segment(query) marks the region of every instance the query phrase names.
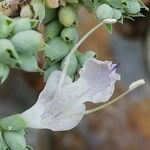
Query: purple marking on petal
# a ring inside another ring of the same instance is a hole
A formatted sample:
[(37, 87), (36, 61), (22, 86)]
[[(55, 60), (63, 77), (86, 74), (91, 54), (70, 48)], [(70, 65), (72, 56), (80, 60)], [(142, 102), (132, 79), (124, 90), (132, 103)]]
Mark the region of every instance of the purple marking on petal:
[(120, 65), (120, 63), (118, 64), (112, 64), (112, 67), (111, 72), (116, 71), (117, 70), (119, 65)]

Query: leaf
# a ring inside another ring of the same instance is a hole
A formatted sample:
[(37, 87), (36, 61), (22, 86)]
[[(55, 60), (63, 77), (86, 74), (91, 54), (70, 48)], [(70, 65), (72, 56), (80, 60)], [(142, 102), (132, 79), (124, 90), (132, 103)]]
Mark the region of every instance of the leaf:
[(44, 73), (44, 81), (46, 82), (48, 79), (51, 73), (52, 73), (56, 70), (60, 70), (61, 63), (60, 65), (59, 61), (58, 63), (54, 63), (49, 66)]
[(18, 132), (15, 132), (5, 131), (3, 135), (4, 137), (4, 139), (7, 144), (10, 148), (12, 150), (24, 150), (26, 147), (26, 142), (24, 136)]
[(0, 39), (0, 49), (1, 47), (0, 52), (0, 62), (3, 63), (4, 63), (12, 67), (17, 66), (18, 68), (21, 64), (22, 63), (20, 59), (19, 58), (18, 54), (15, 49), (11, 41), (7, 39)]
[(34, 54), (43, 49), (44, 45), (44, 40), (42, 34), (34, 30), (27, 30), (29, 31), (25, 31), (19, 32), (13, 36), (11, 40), (15, 48), (18, 53), (26, 54), (30, 55), (29, 54), (31, 55)]
[(0, 39), (3, 39), (8, 37), (8, 35), (9, 37), (12, 31), (14, 26), (14, 22), (13, 19), (10, 18), (6, 16), (2, 15), (0, 15)]
[(107, 31), (108, 30), (111, 34), (113, 32), (113, 28), (112, 24), (106, 24)]
[(48, 59), (52, 62), (56, 62), (60, 61), (63, 57), (67, 55), (70, 50), (70, 48), (69, 44), (68, 44), (59, 37), (54, 38), (56, 39), (51, 40), (45, 48), (45, 57), (50, 58)]
[(115, 8), (121, 8), (122, 6), (122, 1), (120, 0), (106, 0), (108, 4)]
[(90, 51), (80, 52), (79, 51), (76, 53), (78, 61), (82, 67), (86, 61), (92, 58), (96, 58), (96, 53), (94, 51), (88, 50)]
[[(71, 58), (70, 62), (67, 68), (66, 74), (70, 76), (69, 77), (73, 78), (74, 80), (74, 76), (77, 70), (78, 66), (78, 62), (75, 54), (73, 54)], [(65, 67), (65, 63), (66, 63), (67, 56), (62, 60), (61, 65), (61, 66), (62, 71)]]
[(97, 6), (98, 6), (99, 2), (98, 4), (98, 0), (82, 0), (82, 1), (86, 8), (87, 7), (90, 11), (92, 11), (90, 10), (95, 11)]
[(3, 139), (2, 132), (0, 130), (0, 150), (7, 150), (8, 146), (6, 144)]
[(9, 67), (7, 65), (0, 63), (0, 84), (4, 83), (4, 82), (7, 78), (9, 74)]
[(23, 63), (22, 62), (21, 68), (26, 71), (31, 72), (43, 72), (43, 70), (42, 69), (38, 67), (37, 59), (35, 55), (21, 54), (19, 56)]

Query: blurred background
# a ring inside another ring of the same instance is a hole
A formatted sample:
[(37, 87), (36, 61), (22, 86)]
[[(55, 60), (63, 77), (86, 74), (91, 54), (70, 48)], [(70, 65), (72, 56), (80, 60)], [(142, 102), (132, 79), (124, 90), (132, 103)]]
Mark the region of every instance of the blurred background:
[[(70, 131), (64, 132), (53, 132), (49, 130), (28, 130), (27, 142), (34, 147), (35, 150), (150, 150), (150, 13), (143, 11), (145, 18), (137, 18), (133, 21), (125, 20), (124, 24), (115, 24), (113, 34), (109, 34), (104, 27), (98, 30), (90, 36), (86, 42), (81, 45), (80, 51), (93, 50), (98, 53), (98, 58), (102, 60), (112, 60), (119, 65), (118, 71), (121, 74), (122, 80), (117, 84), (116, 91), (113, 97), (115, 97), (127, 89), (128, 85), (134, 81), (142, 78), (146, 80), (146, 85), (133, 92), (115, 104), (112, 105), (99, 112), (86, 116), (76, 128)], [(8, 80), (4, 84), (0, 86), (0, 117), (4, 117), (13, 114), (22, 112), (31, 106), (36, 102), (39, 93), (42, 89), (44, 85), (40, 75), (33, 73), (28, 73), (12, 70)], [(94, 16), (84, 8), (80, 8), (80, 14), (79, 31), (81, 37), (97, 23)], [(147, 0), (146, 3), (150, 8), (150, 2)], [(93, 107), (90, 103), (87, 108)]]

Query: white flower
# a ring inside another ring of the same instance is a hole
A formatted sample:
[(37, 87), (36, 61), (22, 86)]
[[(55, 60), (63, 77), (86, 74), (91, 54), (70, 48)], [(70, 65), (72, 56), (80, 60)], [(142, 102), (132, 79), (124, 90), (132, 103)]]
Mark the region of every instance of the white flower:
[(71, 58), (73, 54), (88, 36), (105, 23), (115, 23), (117, 20), (111, 19), (104, 20), (93, 28), (84, 36), (80, 40), (69, 53), (65, 63), (65, 66), (62, 72), (60, 71), (54, 71), (50, 76), (44, 89), (39, 96), (37, 103), (32, 107), (28, 110), (21, 114), (26, 121), (29, 127), (34, 128), (38, 128), (42, 129), (45, 128), (50, 129), (54, 131), (58, 131), (69, 130), (78, 125), (84, 115), (98, 111), (115, 102), (136, 88), (146, 83), (144, 80), (140, 80), (130, 85), (128, 90), (118, 97), (113, 100), (106, 103), (98, 107), (91, 110), (86, 110), (85, 102), (89, 101), (94, 103), (105, 102), (109, 100), (112, 95), (114, 91), (115, 86), (115, 82), (120, 79), (120, 75), (116, 73), (117, 64), (112, 64), (112, 62), (108, 61), (103, 62), (96, 59), (90, 59), (84, 64), (83, 68), (79, 72), (80, 76), (77, 81), (73, 82), (70, 77), (66, 75), (67, 68), (69, 64)]
[(109, 100), (112, 95), (114, 91), (115, 82), (120, 79), (120, 75), (116, 73), (116, 65), (109, 61), (102, 62), (96, 59), (91, 59), (86, 62), (84, 66), (80, 71), (80, 76), (77, 81), (73, 82), (70, 77), (66, 75), (62, 88), (57, 91), (57, 88), (62, 71), (54, 71), (50, 76), (44, 89), (39, 96), (37, 103), (31, 108), (22, 114), (22, 115), (26, 120), (28, 124), (28, 127), (35, 128), (47, 128), (56, 131), (69, 130), (78, 125), (84, 115), (86, 111), (85, 102), (89, 101), (95, 103), (105, 102)]

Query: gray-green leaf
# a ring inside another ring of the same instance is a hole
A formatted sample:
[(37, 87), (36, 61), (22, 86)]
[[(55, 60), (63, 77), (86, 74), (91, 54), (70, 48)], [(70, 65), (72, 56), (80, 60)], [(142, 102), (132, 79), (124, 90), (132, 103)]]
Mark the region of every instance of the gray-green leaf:
[(12, 131), (19, 131), (25, 129), (27, 126), (27, 124), (25, 120), (18, 114), (17, 115), (13, 115), (2, 119), (0, 121), (0, 127), (5, 130)]
[(3, 63), (7, 64), (13, 67), (16, 66), (18, 66), (18, 68), (21, 64), (22, 63), (20, 59), (19, 58), (18, 54), (15, 49), (11, 41), (6, 39), (0, 39), (0, 62)]
[(22, 69), (29, 72), (42, 72), (44, 71), (40, 68), (39, 68), (36, 56), (35, 55), (21, 54), (19, 56), (22, 62), (23, 62), (21, 66)]
[(25, 139), (23, 135), (17, 132), (5, 131), (3, 135), (4, 137), (4, 139), (7, 144), (10, 148), (12, 150), (24, 150), (26, 147), (26, 143)]
[(8, 147), (3, 139), (2, 132), (0, 130), (0, 150), (7, 150)]
[(0, 84), (4, 83), (4, 82), (7, 78), (9, 74), (9, 67), (7, 65), (0, 63)]

